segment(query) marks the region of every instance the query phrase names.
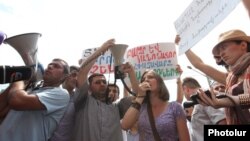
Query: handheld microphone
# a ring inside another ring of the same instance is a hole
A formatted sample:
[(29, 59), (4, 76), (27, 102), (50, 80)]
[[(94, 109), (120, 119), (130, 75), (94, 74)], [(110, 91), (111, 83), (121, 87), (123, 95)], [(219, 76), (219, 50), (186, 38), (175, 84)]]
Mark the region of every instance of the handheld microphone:
[(212, 84), (211, 79), (211, 78), (204, 74), (194, 69), (190, 66), (187, 66), (187, 68), (196, 72), (197, 73), (198, 73), (203, 76), (206, 77), (208, 84), (209, 88), (211, 88), (211, 82)]
[(22, 80), (26, 80), (30, 79), (32, 75), (32, 71), (33, 71), (31, 67), (27, 66), (0, 66), (0, 84), (10, 83)]
[(201, 75), (205, 77), (208, 77), (206, 75), (194, 69), (190, 66), (187, 66), (188, 69), (192, 70)]

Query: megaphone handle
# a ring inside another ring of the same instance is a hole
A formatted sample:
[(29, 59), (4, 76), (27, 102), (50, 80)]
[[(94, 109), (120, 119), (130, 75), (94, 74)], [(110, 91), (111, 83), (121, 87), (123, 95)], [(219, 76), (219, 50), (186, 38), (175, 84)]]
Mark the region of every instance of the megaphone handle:
[(121, 77), (121, 80), (126, 90), (134, 96), (136, 96), (136, 93), (132, 92), (126, 84), (123, 77), (122, 79)]

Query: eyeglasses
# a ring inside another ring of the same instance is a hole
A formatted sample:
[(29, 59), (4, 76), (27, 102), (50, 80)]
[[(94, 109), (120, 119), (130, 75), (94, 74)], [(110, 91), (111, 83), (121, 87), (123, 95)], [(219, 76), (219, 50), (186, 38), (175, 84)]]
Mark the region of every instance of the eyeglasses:
[(102, 84), (107, 84), (107, 81), (105, 80), (98, 80), (93, 83), (98, 84), (104, 83)]

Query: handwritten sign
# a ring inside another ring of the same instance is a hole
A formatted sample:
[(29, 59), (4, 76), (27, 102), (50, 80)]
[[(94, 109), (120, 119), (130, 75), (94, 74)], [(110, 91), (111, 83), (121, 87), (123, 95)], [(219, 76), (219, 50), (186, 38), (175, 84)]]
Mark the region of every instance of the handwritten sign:
[(182, 54), (192, 47), (199, 41), (204, 37), (230, 13), (237, 5), (240, 1), (241, 0), (193, 0), (193, 1), (187, 8), (180, 17), (176, 20), (174, 24), (177, 32), (180, 36), (181, 40), (179, 44), (179, 54)]
[(143, 73), (146, 69), (152, 69), (160, 75), (164, 80), (176, 78), (179, 75), (176, 71), (177, 59), (176, 55), (175, 44), (173, 43), (156, 43), (154, 44), (144, 45), (128, 49), (125, 55), (125, 61), (130, 63), (133, 64), (136, 72), (136, 76), (138, 80), (140, 79)]
[[(95, 63), (91, 69), (89, 73), (91, 74), (95, 73), (99, 73), (103, 74), (112, 73), (114, 72), (114, 66), (113, 68), (114, 61), (112, 56), (111, 55), (111, 51), (109, 50), (107, 51), (102, 55), (98, 57)], [(84, 60), (96, 51), (99, 48), (88, 48), (90, 49), (83, 50), (82, 57), (83, 61)]]

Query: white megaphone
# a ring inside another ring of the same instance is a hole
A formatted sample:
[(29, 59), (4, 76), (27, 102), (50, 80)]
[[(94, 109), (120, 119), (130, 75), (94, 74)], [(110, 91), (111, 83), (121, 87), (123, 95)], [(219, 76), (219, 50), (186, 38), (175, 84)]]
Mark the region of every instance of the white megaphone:
[(125, 52), (128, 46), (129, 45), (123, 44), (115, 44), (115, 46), (111, 48), (110, 49), (111, 52), (114, 58), (114, 62), (115, 70), (114, 68), (115, 72), (114, 70), (115, 74), (115, 79), (120, 79), (124, 77), (122, 72), (121, 72), (119, 68), (120, 66), (121, 65), (122, 65)]
[(124, 44), (115, 44), (115, 46), (111, 48), (110, 49), (111, 52), (114, 58), (114, 66), (115, 68), (114, 67), (115, 82), (114, 82), (115, 84), (117, 79), (121, 79), (122, 82), (124, 86), (128, 92), (134, 95), (137, 95), (129, 89), (124, 80), (125, 76), (123, 72), (120, 69), (120, 65), (122, 65), (124, 60), (124, 55), (126, 51), (126, 50), (128, 47), (128, 45)]
[(5, 43), (10, 45), (11, 46), (19, 53), (23, 60), (26, 66), (33, 66), (35, 69), (36, 77), (36, 81), (38, 81), (42, 79), (44, 71), (43, 67), (39, 62), (38, 64), (37, 54), (38, 50), (37, 43), (40, 36), (41, 38), (41, 34), (39, 33), (24, 33), (26, 34), (22, 34), (10, 37), (5, 39), (4, 42)]

